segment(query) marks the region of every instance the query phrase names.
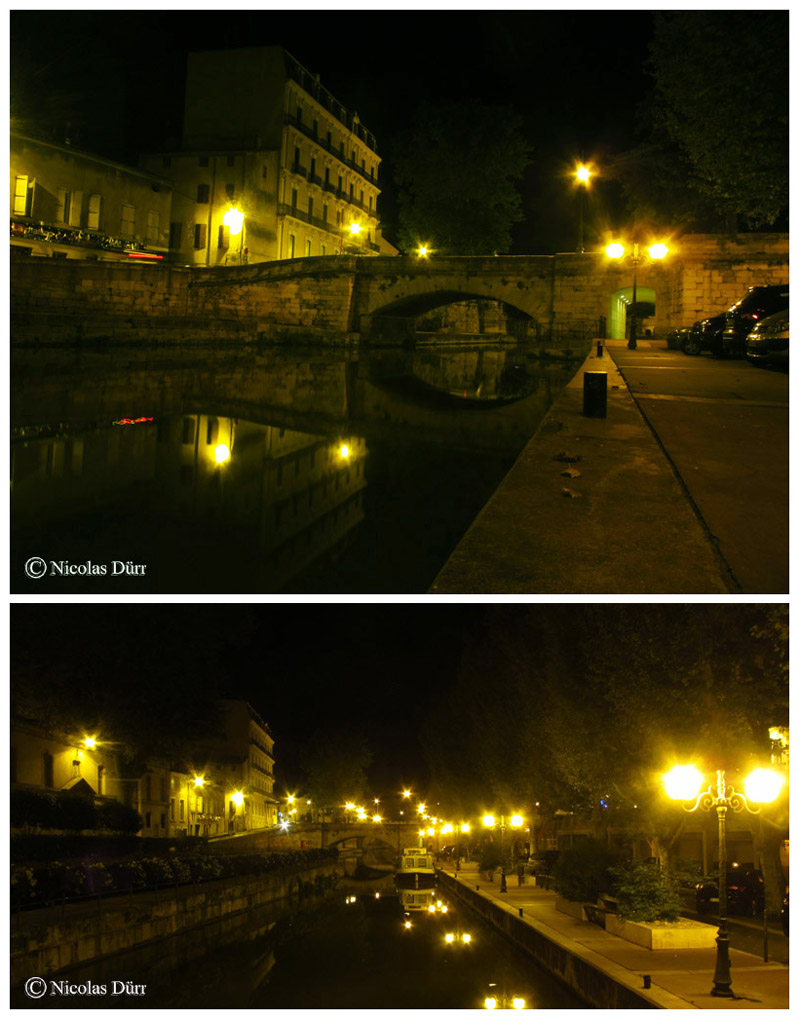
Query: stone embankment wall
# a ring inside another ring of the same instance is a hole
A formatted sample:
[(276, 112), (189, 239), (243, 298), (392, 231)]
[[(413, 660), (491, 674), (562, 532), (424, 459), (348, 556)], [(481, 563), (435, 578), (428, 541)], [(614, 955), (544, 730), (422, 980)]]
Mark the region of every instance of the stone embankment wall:
[(474, 910), (518, 947), (592, 1006), (604, 1009), (654, 1009), (652, 1002), (637, 994), (635, 990), (617, 982), (613, 978), (573, 952), (566, 946), (551, 938), (509, 910), (506, 906), (482, 897), (479, 893), (440, 871), (438, 877), (439, 884), (451, 894)]
[(322, 883), (342, 874), (342, 866), (335, 861), (307, 868), (162, 890), (158, 893), (144, 892), (105, 900), (99, 903), (69, 905), (65, 907), (27, 911), (13, 917), (11, 924), (11, 984), (14, 988), (31, 976), (47, 977), (67, 968), (100, 960), (114, 953), (177, 934), (285, 899), (296, 902), (313, 893)]

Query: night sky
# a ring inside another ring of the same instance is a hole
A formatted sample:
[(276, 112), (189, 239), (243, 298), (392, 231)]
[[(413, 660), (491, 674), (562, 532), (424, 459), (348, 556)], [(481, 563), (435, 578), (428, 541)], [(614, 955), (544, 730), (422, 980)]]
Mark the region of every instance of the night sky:
[[(166, 701), (189, 707), (200, 692), (248, 700), (267, 723), (276, 743), (276, 794), (296, 787), (301, 779), (302, 746), (319, 727), (364, 735), (375, 758), (367, 774), (375, 796), (391, 795), (404, 783), (422, 792), (429, 776), (417, 737), (420, 721), (431, 705), (436, 690), (453, 682), (462, 652), (463, 636), (480, 621), (484, 607), (445, 605), (433, 608), (405, 604), (385, 605), (130, 605), (14, 606), (12, 613), (11, 688), (34, 684), (44, 691), (57, 685), (79, 704), (88, 697), (145, 706), (144, 717), (163, 721)], [(185, 730), (184, 712), (177, 712), (178, 726)]]
[[(601, 161), (636, 141), (636, 109), (650, 84), (643, 66), (652, 29), (651, 11), (520, 11), (495, 13), (462, 11), (150, 11), (43, 11), (11, 12), (12, 104), (23, 112), (47, 109), (69, 123), (73, 146), (135, 165), (138, 153), (174, 147), (180, 137), (186, 55), (191, 50), (281, 44), (374, 132), (382, 159), (380, 211), (386, 236), (392, 239), (395, 213), (391, 166), (393, 137), (412, 123), (419, 105), (470, 99), (514, 107), (524, 118), (525, 132), (534, 149), (534, 162), (521, 187), (528, 222), (515, 227), (514, 253), (532, 253), (575, 249), (576, 197), (563, 175), (579, 159)], [(608, 181), (594, 188), (586, 218), (609, 220), (622, 215), (618, 193)]]

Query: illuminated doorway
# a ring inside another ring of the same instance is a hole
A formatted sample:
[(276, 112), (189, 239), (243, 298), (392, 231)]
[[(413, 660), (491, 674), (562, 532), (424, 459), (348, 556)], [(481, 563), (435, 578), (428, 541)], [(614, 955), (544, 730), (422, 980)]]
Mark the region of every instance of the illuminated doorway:
[[(609, 304), (608, 327), (608, 339), (625, 339), (627, 335), (628, 316), (633, 298), (633, 289), (632, 285), (616, 291), (610, 295)], [(637, 303), (638, 307), (637, 320), (638, 324), (637, 335), (642, 336), (647, 325), (646, 320), (655, 314), (655, 291), (651, 288), (637, 285)]]

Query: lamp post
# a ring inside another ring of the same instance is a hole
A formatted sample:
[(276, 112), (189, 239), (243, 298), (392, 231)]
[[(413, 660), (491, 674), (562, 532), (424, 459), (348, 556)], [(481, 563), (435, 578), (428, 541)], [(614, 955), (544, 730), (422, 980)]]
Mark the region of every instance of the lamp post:
[(577, 251), (583, 254), (585, 250), (584, 243), (584, 194), (589, 185), (590, 178), (593, 172), (584, 165), (580, 165), (577, 169), (574, 174), (579, 193), (579, 234)]
[[(640, 254), (638, 243), (633, 243), (632, 251), (630, 256), (633, 268), (633, 290), (631, 308), (631, 319), (629, 332), (628, 349), (637, 350), (636, 329), (637, 324), (636, 317), (637, 291), (637, 269), (644, 256)], [(660, 260), (665, 258), (669, 250), (664, 243), (656, 243), (649, 247), (647, 253), (651, 260)], [(605, 251), (607, 256), (612, 259), (620, 259), (627, 253), (625, 248), (620, 242), (613, 242), (607, 246)]]
[[(501, 879), (500, 892), (505, 893), (507, 889), (504, 848), (504, 835), (506, 824), (505, 815), (501, 814), (499, 824), (501, 836), (501, 843), (500, 847), (501, 859)], [(509, 819), (509, 825), (513, 828), (518, 828), (522, 825), (524, 820), (521, 815), (514, 813)], [(487, 814), (482, 820), (485, 827), (492, 829), (497, 824), (493, 815)]]
[(715, 779), (704, 792), (699, 791), (704, 780), (701, 774), (693, 765), (675, 767), (664, 776), (665, 789), (670, 798), (684, 801), (684, 811), (691, 814), (699, 809), (709, 812), (715, 810), (718, 818), (719, 922), (715, 971), (711, 995), (717, 997), (732, 997), (727, 920), (727, 871), (726, 818), (728, 810), (739, 813), (745, 810), (752, 814), (759, 814), (760, 808), (752, 808), (749, 803), (769, 803), (777, 797), (783, 780), (777, 773), (758, 768), (745, 779), (745, 795), (737, 791), (727, 782), (724, 769), (717, 770)]

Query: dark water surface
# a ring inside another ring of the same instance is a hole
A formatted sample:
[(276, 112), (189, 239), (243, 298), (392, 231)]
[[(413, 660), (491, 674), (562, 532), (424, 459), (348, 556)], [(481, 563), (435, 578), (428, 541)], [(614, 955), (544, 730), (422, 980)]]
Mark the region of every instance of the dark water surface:
[(530, 348), (447, 346), (415, 350), (281, 349), (241, 352), (209, 350), (15, 351), (12, 356), (11, 547), (12, 592), (30, 593), (164, 593), (423, 594), (577, 368), (577, 363), (539, 361)]
[[(78, 1008), (415, 1009), (454, 1009), (483, 1008), (486, 995), (523, 997), (527, 1008), (586, 1008), (580, 1000), (485, 924), (441, 895), (436, 897), (448, 912), (404, 911), (390, 878), (373, 884), (342, 882), (336, 891), (291, 913), (285, 904), (252, 912), (236, 928), (224, 922), (161, 942), (157, 946), (121, 953), (99, 965), (77, 967), (64, 976), (74, 987), (88, 983), (106, 988), (106, 995), (61, 997), (49, 995), (34, 1003), (19, 989), (12, 993), (12, 1007)], [(110, 995), (114, 980), (147, 986), (144, 996)], [(451, 944), (444, 939), (448, 932), (456, 936)]]

